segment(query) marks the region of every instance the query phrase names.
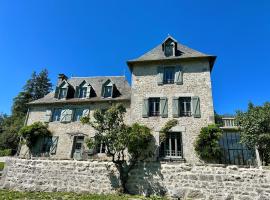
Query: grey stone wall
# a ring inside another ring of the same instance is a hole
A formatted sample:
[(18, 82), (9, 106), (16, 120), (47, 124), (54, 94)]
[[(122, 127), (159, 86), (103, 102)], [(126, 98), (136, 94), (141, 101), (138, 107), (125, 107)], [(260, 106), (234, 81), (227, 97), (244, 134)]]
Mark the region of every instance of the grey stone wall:
[[(69, 159), (71, 158), (73, 142), (74, 136), (79, 134), (88, 137), (92, 137), (95, 135), (95, 131), (92, 127), (88, 125), (84, 125), (80, 122), (71, 122), (67, 123), (55, 122), (50, 122), (48, 127), (51, 132), (53, 136), (59, 136), (59, 138), (56, 153), (55, 155), (51, 155), (52, 158), (57, 159)], [(39, 106), (31, 107), (26, 125), (30, 125), (38, 121), (44, 122), (47, 109), (60, 108), (78, 108), (82, 107), (85, 108), (89, 108), (89, 114), (91, 119), (93, 114), (96, 109), (104, 109), (109, 108), (112, 104), (108, 102), (98, 102), (94, 103), (82, 105), (74, 105), (52, 106)], [(123, 103), (127, 110), (125, 121), (130, 124), (130, 104), (129, 100), (121, 103)], [(29, 156), (28, 148), (24, 145), (21, 149), (20, 153), (20, 157), (25, 158)]]
[[(242, 200), (265, 200), (270, 199), (270, 170), (266, 170), (253, 168), (239, 168), (236, 166), (202, 166), (183, 163), (164, 163), (151, 162), (140, 164), (136, 169), (131, 172), (131, 176), (127, 185), (130, 192), (138, 194), (164, 194), (168, 196), (183, 199), (202, 199), (223, 200), (227, 199)], [(27, 191), (64, 191), (77, 192), (100, 193), (115, 193), (119, 184), (118, 173), (111, 162), (97, 161), (71, 161), (31, 160), (27, 160), (12, 158), (7, 159), (3, 177), (0, 184), (2, 188)]]
[[(132, 85), (131, 108), (131, 120), (146, 125), (152, 129), (153, 134), (158, 142), (159, 138), (159, 132), (169, 119), (173, 119), (172, 112), (172, 97), (191, 96), (198, 96), (200, 100), (201, 118), (187, 117), (174, 118), (178, 120), (178, 126), (174, 127), (174, 131), (182, 132), (183, 154), (184, 158), (190, 163), (197, 163), (198, 159), (194, 149), (194, 142), (202, 127), (206, 126), (209, 124), (214, 123), (214, 113), (212, 95), (212, 90), (209, 64), (207, 60), (194, 60), (190, 61), (171, 61), (157, 63), (146, 63), (133, 65), (132, 70)], [(156, 117), (143, 118), (142, 115), (143, 99), (151, 97), (168, 97), (168, 118)], [(183, 69), (183, 85), (170, 84), (158, 85), (157, 80), (158, 68), (161, 64), (165, 66), (170, 66), (181, 65)]]

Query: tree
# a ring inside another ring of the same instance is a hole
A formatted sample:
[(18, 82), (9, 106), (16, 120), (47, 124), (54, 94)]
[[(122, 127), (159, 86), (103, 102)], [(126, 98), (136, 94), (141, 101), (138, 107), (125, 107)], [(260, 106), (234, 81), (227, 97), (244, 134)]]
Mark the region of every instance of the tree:
[(51, 136), (51, 132), (48, 130), (47, 125), (44, 124), (40, 122), (36, 122), (32, 124), (31, 125), (22, 127), (19, 132), (19, 135), (25, 140), (26, 144), (30, 151), (31, 153), (32, 148), (35, 144), (37, 140), (41, 137)]
[(97, 131), (94, 139), (92, 138), (87, 140), (87, 145), (90, 149), (94, 148), (98, 144), (102, 143), (106, 146), (107, 152), (107, 156), (111, 157), (113, 162), (118, 170), (119, 171), (122, 190), (124, 193), (128, 193), (126, 186), (128, 179), (129, 173), (139, 161), (142, 161), (152, 156), (153, 155), (153, 151), (152, 147), (153, 137), (149, 128), (145, 126), (136, 123), (128, 127), (124, 122), (124, 116), (126, 112), (125, 108), (122, 104), (118, 104), (113, 106), (105, 112), (100, 110), (96, 110), (93, 115), (94, 119), (93, 121), (90, 121), (88, 117), (82, 118), (82, 123), (88, 123)]
[(195, 150), (201, 159), (206, 161), (209, 162), (215, 162), (213, 163), (219, 162), (219, 160), (222, 154), (221, 148), (219, 144), (220, 137), (222, 136), (222, 131), (216, 124), (212, 124), (205, 127), (204, 126), (201, 130), (195, 143)]
[(45, 69), (38, 74), (35, 72), (32, 73), (31, 77), (24, 86), (22, 91), (13, 99), (12, 112), (11, 116), (6, 116), (4, 119), (0, 128), (0, 150), (7, 149), (12, 149), (12, 153), (15, 154), (18, 144), (19, 140), (18, 135), (19, 130), (23, 127), (25, 119), (26, 114), (28, 109), (27, 103), (32, 101), (43, 97), (47, 94), (52, 90), (52, 85), (48, 77), (48, 71)]
[(237, 111), (236, 119), (236, 123), (239, 125), (241, 137), (240, 138), (241, 143), (244, 143), (248, 148), (252, 149), (256, 148), (258, 151), (260, 159), (261, 159), (266, 166), (270, 163), (270, 103), (266, 102), (263, 106), (255, 106), (251, 103), (249, 103), (247, 112)]

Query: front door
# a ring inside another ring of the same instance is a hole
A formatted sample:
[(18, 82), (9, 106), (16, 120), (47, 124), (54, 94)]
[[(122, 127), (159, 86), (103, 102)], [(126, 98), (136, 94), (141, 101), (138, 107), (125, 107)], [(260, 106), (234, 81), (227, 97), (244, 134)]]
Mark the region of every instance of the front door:
[(85, 136), (74, 136), (73, 144), (72, 157), (73, 158), (77, 160), (82, 160), (83, 151), (84, 137)]

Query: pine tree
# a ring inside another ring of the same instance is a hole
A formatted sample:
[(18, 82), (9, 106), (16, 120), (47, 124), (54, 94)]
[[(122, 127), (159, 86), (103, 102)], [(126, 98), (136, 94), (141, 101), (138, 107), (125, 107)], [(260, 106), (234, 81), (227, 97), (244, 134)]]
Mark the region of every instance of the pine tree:
[(27, 103), (32, 101), (43, 97), (47, 94), (52, 90), (52, 84), (48, 76), (48, 71), (45, 69), (38, 74), (35, 72), (32, 73), (31, 77), (24, 86), (22, 91), (13, 99), (12, 112), (11, 116), (6, 117), (1, 121), (0, 134), (0, 150), (7, 149), (12, 149), (12, 153), (15, 153), (19, 142), (18, 133), (24, 124), (25, 117), (28, 109)]

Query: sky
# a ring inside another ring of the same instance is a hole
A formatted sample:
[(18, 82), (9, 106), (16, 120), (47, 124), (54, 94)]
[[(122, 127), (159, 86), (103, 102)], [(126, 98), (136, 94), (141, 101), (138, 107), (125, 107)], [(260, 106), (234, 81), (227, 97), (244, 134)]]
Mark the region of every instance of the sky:
[(216, 55), (217, 59), (211, 75), (213, 92), (214, 108), (220, 114), (232, 114), (237, 110), (245, 110), (250, 101), (259, 106), (270, 99), (270, 58), (270, 0), (228, 0), (224, 1), (208, 0), (191, 0), (187, 1), (181, 0), (133, 0), (78, 0), (74, 1), (64, 0), (13, 0), (0, 0), (0, 83), (1, 87), (0, 100), (0, 112), (11, 114), (12, 99), (21, 91), (23, 86), (33, 71), (39, 71), (45, 68), (49, 70), (49, 77), (55, 85), (58, 73), (63, 73), (69, 76), (81, 76), (126, 75), (130, 81), (130, 74), (126, 64), (127, 60), (138, 57), (162, 42), (169, 34), (181, 43), (204, 53)]

